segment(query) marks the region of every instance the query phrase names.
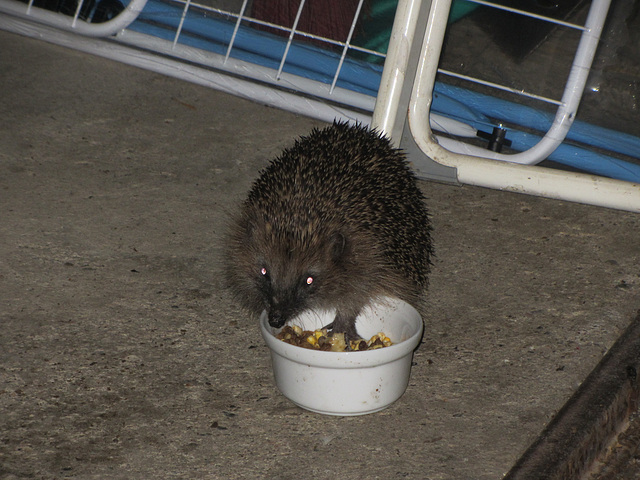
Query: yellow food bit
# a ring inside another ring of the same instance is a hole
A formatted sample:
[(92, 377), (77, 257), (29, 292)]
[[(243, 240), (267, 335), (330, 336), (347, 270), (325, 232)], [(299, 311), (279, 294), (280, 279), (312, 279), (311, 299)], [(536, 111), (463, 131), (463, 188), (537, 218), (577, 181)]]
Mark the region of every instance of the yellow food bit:
[(346, 342), (343, 333), (337, 333), (333, 334), (328, 338), (331, 345), (331, 351), (341, 352), (346, 350)]
[(378, 338), (382, 341), (382, 342), (384, 346), (388, 346), (392, 345), (390, 338), (386, 336), (383, 332), (379, 332), (376, 336), (372, 337), (371, 341), (369, 342), (373, 343), (377, 337)]

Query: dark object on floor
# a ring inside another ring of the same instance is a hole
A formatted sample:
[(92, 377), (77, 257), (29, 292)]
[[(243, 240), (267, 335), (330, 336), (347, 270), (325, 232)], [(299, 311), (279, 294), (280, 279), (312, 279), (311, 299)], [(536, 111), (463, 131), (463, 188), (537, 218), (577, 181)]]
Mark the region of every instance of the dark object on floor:
[(604, 460), (608, 446), (614, 442), (621, 431), (628, 427), (630, 418), (637, 410), (640, 391), (638, 376), (640, 369), (640, 312), (574, 394), (547, 426), (539, 437), (504, 478), (508, 480), (541, 479), (556, 480), (585, 478), (586, 474), (598, 467), (597, 460)]

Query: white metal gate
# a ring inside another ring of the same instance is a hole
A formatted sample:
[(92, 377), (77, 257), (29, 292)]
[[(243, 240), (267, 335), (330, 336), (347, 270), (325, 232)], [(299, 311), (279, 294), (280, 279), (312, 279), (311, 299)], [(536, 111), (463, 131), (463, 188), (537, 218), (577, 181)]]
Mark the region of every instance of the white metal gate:
[[(553, 98), (438, 67), (445, 32), (452, 15), (451, 0), (399, 0), (396, 7), (392, 0), (346, 0), (331, 4), (329, 0), (179, 0), (132, 0), (125, 7), (116, 0), (58, 0), (53, 12), (49, 0), (0, 0), (0, 28), (39, 38), (184, 79), (329, 122), (336, 118), (373, 124), (407, 150), (418, 173), (423, 177), (473, 184), (636, 211), (640, 211), (640, 138), (573, 121), (611, 0), (593, 0), (584, 24), (577, 24), (480, 0), (457, 0), (453, 8), (468, 5), (506, 10), (580, 32), (580, 38), (562, 96)], [(388, 53), (359, 39), (357, 33), (373, 7), (395, 8)], [(314, 32), (308, 22), (308, 16), (335, 12), (336, 5), (342, 5), (342, 17), (327, 28), (332, 31), (340, 22), (339, 33)], [(286, 21), (279, 22), (265, 14), (271, 7), (292, 10)], [(530, 99), (556, 107), (554, 116), (527, 104)], [(547, 158), (578, 172), (535, 165)], [(504, 99), (504, 91), (526, 101)], [(502, 145), (509, 146), (511, 153), (500, 153)], [(323, 1), (332, 11), (322, 12)]]

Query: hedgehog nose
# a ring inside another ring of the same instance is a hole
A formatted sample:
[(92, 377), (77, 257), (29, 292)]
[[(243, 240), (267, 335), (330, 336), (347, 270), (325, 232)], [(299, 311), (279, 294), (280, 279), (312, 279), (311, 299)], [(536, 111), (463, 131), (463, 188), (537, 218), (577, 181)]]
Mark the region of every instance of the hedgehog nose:
[(287, 305), (280, 301), (280, 297), (273, 296), (271, 299), (270, 304), (268, 309), (269, 323), (272, 327), (277, 328), (284, 326), (286, 322), (290, 317)]
[(286, 319), (277, 311), (270, 311), (269, 314), (268, 321), (270, 326), (275, 328), (279, 328), (283, 326), (286, 322)]

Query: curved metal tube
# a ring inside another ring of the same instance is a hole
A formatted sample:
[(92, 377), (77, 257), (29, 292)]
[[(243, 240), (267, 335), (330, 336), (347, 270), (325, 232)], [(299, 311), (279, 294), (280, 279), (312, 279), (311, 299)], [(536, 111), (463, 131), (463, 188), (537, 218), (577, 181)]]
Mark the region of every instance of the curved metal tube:
[(147, 0), (133, 0), (126, 6), (124, 10), (111, 20), (101, 23), (88, 23), (77, 18), (50, 11), (27, 4), (11, 0), (6, 0), (0, 3), (0, 12), (10, 14), (21, 18), (28, 19), (44, 24), (83, 35), (93, 37), (106, 37), (114, 35), (125, 28), (135, 20), (146, 4)]

